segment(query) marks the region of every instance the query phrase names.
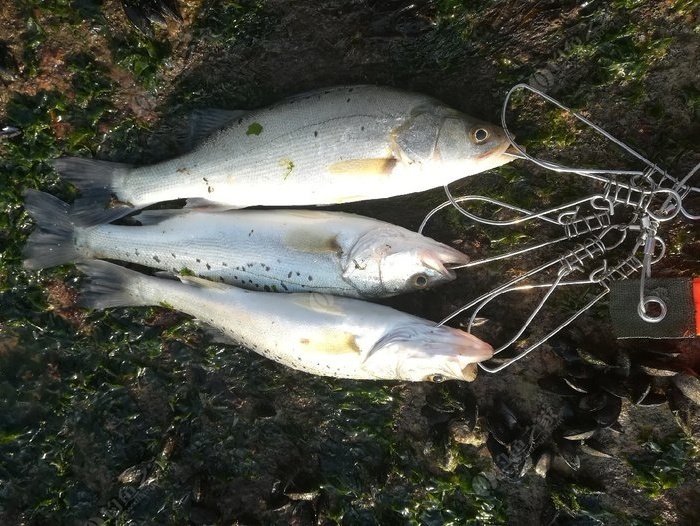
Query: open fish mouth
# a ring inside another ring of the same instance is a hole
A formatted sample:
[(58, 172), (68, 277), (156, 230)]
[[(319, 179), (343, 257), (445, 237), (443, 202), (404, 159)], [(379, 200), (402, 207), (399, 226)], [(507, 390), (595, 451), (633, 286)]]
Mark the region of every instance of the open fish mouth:
[[(523, 154), (512, 144), (510, 144), (502, 154), (503, 155), (510, 157), (520, 158), (524, 158)], [(526, 150), (524, 146), (518, 145), (518, 146), (522, 151)]]
[(446, 279), (453, 280), (456, 276), (454, 269), (460, 268), (470, 262), (469, 256), (455, 249), (446, 246), (440, 247), (435, 250), (426, 251), (421, 257), (421, 261), (425, 267), (433, 270)]

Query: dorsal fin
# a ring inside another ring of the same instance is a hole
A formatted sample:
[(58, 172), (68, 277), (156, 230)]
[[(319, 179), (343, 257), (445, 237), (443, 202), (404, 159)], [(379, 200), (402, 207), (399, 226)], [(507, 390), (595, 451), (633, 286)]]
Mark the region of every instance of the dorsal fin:
[(190, 115), (185, 118), (183, 126), (178, 131), (177, 136), (179, 147), (183, 153), (191, 150), (195, 148), (205, 139), (217, 131), (232, 123), (247, 113), (247, 110), (229, 110), (209, 108), (194, 110)]

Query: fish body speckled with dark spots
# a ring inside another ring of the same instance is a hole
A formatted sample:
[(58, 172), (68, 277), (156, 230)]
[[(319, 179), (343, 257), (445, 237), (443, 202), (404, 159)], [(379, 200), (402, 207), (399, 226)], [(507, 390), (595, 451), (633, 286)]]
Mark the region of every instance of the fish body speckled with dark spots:
[(38, 224), (25, 249), (25, 268), (36, 269), (91, 259), (118, 260), (176, 273), (189, 274), (254, 290), (281, 292), (319, 292), (352, 297), (380, 297), (429, 288), (456, 278), (451, 266), (467, 263), (469, 258), (461, 252), (420, 234), (382, 221), (347, 213), (297, 210), (244, 210), (210, 211), (176, 210), (144, 211), (134, 217), (142, 226), (104, 224), (80, 226), (80, 215), (73, 215), (69, 206), (51, 195), (29, 189), (25, 194), (25, 208)]
[(165, 305), (191, 315), (216, 328), (231, 340), (283, 365), (312, 374), (342, 378), (416, 381), (473, 380), (476, 373), (475, 363), (492, 357), (493, 347), (470, 334), (383, 306), (354, 299), (314, 293), (280, 294), (250, 291), (194, 277), (182, 276), (180, 281), (151, 277), (104, 261), (92, 261), (78, 266), (90, 278), (83, 290), (81, 300), (85, 306), (98, 309), (121, 306)]
[(232, 112), (232, 121), (209, 137), (190, 153), (150, 166), (136, 167), (78, 158), (57, 159), (53, 165), (62, 175), (81, 189), (85, 207), (114, 198), (124, 205), (140, 208), (159, 202), (185, 198), (238, 208), (253, 206), (285, 206), (341, 203), (396, 196), (439, 187), (461, 178), (502, 165), (514, 159), (505, 152), (511, 144), (500, 127), (474, 119), (427, 96), (386, 87), (359, 85), (318, 90), (293, 97), (268, 107), (247, 112)]

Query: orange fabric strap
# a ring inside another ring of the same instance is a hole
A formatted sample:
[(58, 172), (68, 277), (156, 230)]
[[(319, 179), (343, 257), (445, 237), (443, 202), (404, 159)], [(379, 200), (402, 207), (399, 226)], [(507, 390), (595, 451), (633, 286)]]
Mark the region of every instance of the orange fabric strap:
[(693, 293), (693, 297), (695, 309), (695, 317), (696, 335), (700, 336), (700, 277), (693, 278), (693, 288), (692, 286)]

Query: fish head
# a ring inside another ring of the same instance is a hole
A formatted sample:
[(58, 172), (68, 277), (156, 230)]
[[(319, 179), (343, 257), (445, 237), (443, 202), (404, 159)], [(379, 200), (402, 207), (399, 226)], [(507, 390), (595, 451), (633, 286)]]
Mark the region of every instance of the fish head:
[(343, 275), (344, 279), (350, 283), (363, 295), (391, 296), (398, 294), (427, 289), (439, 284), (454, 280), (456, 276), (453, 267), (469, 263), (469, 257), (459, 251), (420, 234), (401, 228), (389, 226), (371, 230), (362, 236), (354, 246), (348, 255)]
[(363, 367), (375, 374), (380, 373), (382, 377), (407, 381), (425, 381), (440, 382), (449, 379), (467, 381), (472, 381), (476, 374), (476, 363), (491, 358), (494, 350), (491, 345), (466, 332), (446, 326), (437, 326), (417, 318), (415, 323), (396, 327), (389, 331), (379, 340), (364, 358)]
[(417, 167), (418, 171), (430, 173), (431, 179), (436, 177), (435, 186), (447, 184), (459, 178), (494, 168), (510, 162), (517, 157), (512, 154), (517, 153), (504, 130), (499, 126), (476, 119), (450, 108), (437, 106), (414, 115), (393, 134), (393, 145), (394, 155), (406, 165)]
[(463, 176), (485, 171), (506, 164), (516, 158), (510, 154), (511, 143), (506, 133), (500, 126), (477, 120), (463, 114), (445, 116), (439, 128), (437, 139), (431, 160), (439, 163), (445, 171), (450, 172), (452, 168)]

